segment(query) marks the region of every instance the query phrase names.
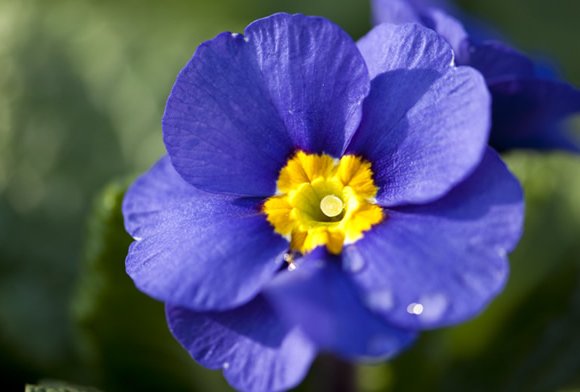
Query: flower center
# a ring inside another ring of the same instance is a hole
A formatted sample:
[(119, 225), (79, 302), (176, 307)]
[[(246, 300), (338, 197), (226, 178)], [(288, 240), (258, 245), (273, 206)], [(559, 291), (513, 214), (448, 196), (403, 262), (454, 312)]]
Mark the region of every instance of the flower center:
[(332, 254), (340, 254), (344, 245), (358, 241), (367, 230), (384, 219), (384, 213), (381, 207), (377, 205), (374, 199), (378, 190), (373, 181), (372, 176), (371, 164), (358, 157), (351, 155), (344, 156), (338, 161), (327, 155), (308, 154), (301, 151), (292, 157), (281, 171), (277, 183), (278, 192), (276, 196), (271, 197), (264, 202), (263, 210), (276, 232), (289, 238), (291, 250), (305, 254), (320, 246), (325, 246)]

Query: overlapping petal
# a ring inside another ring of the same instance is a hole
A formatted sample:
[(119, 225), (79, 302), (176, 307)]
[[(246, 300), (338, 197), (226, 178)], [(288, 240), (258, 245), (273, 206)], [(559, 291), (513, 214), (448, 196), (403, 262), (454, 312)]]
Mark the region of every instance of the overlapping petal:
[[(443, 38), (433, 31), (417, 24), (394, 25), (390, 24), (383, 24), (377, 26), (356, 43), (366, 62), (371, 79), (385, 72), (417, 70), (428, 70), (442, 74), (448, 71), (453, 64), (454, 55), (450, 46)], [(416, 84), (421, 84), (421, 80), (417, 80)]]
[(371, 3), (372, 14), (374, 23), (378, 25), (385, 23), (398, 24), (417, 23), (421, 23), (420, 15), (417, 12), (416, 8), (412, 2), (407, 0), (372, 0)]
[(376, 24), (388, 23), (400, 25), (398, 24), (416, 23), (421, 24), (435, 31), (440, 35), (447, 40), (457, 55), (462, 57), (466, 48), (466, 41), (468, 36), (462, 24), (456, 19), (437, 7), (443, 7), (445, 2), (441, 1), (405, 0), (372, 0), (373, 17)]
[(166, 310), (168, 323), (173, 334), (194, 359), (204, 366), (211, 369), (221, 369), (229, 383), (237, 389), (244, 391), (273, 391), (286, 390), (293, 387), (303, 379), (316, 353), (315, 349), (297, 328), (292, 328), (283, 324), (263, 297), (259, 296), (249, 303), (233, 310), (221, 312), (194, 312), (187, 309), (168, 305)]
[(365, 263), (364, 269), (351, 276), (366, 295), (368, 305), (396, 325), (412, 328), (430, 328), (461, 322), (475, 315), (501, 290), (508, 275), (507, 253), (513, 249), (521, 234), (523, 214), (523, 203), (522, 192), (518, 183), (494, 152), (489, 149), (481, 164), (472, 175), (443, 198), (431, 204), (387, 209), (387, 220), (368, 234), (360, 241), (346, 248), (344, 256), (348, 263)]
[(424, 20), (426, 19), (430, 21), (429, 26), (448, 41), (455, 53), (457, 64), (462, 64), (464, 59), (467, 54), (468, 46), (468, 35), (461, 22), (442, 10), (436, 9), (430, 9)]
[[(518, 148), (531, 148), (541, 150), (553, 150), (557, 149), (580, 153), (580, 143), (568, 134), (561, 123), (567, 120), (570, 115), (580, 113), (577, 105), (578, 99), (574, 87), (566, 83), (556, 81), (552, 69), (548, 71), (525, 55), (505, 44), (493, 40), (495, 35), (491, 30), (478, 28), (471, 26), (470, 37), (465, 31), (461, 23), (448, 13), (449, 7), (436, 1), (408, 0), (373, 0), (372, 5), (375, 23), (419, 23), (435, 31), (446, 39), (455, 51), (457, 64), (472, 66), (482, 73), (493, 95), (493, 122), (490, 143), (496, 149), (502, 151)], [(552, 102), (562, 103), (563, 109), (556, 109)], [(369, 52), (373, 49), (369, 44)], [(569, 101), (564, 102), (563, 96)]]
[(493, 125), (490, 142), (502, 150), (514, 148), (531, 148), (541, 150), (552, 150), (557, 149), (580, 153), (580, 141), (575, 141), (567, 131), (565, 121), (568, 117), (580, 113), (580, 90), (565, 83), (553, 80), (542, 80), (526, 78), (516, 78), (492, 84), (490, 88), (493, 99)]
[(201, 45), (177, 78), (167, 105), (163, 120), (164, 141), (176, 170), (190, 183), (203, 190), (250, 196), (269, 196), (274, 193), (277, 174), (295, 149), (339, 155), (360, 121), (361, 104), (369, 89), (369, 80), (365, 63), (351, 38), (337, 26), (325, 19), (300, 15), (277, 14), (257, 21), (248, 26), (245, 36), (225, 33)]
[(266, 288), (266, 295), (271, 300), (282, 317), (300, 326), (307, 336), (320, 348), (329, 350), (349, 359), (385, 359), (391, 357), (410, 344), (415, 337), (415, 333), (393, 327), (369, 310), (360, 299), (356, 288), (340, 268), (340, 262), (337, 257), (332, 257), (322, 247), (300, 259), (300, 266), (295, 270), (282, 273)]
[(260, 210), (260, 200), (242, 199), (202, 192), (185, 182), (173, 168), (168, 158), (164, 158), (130, 188), (124, 199), (123, 210), (127, 231), (137, 240), (131, 245), (126, 262), (126, 270), (140, 290), (160, 300), (198, 310), (231, 308), (252, 299), (264, 284), (272, 278), (282, 262), (282, 255), (287, 247), (286, 240), (274, 233)]
[(482, 73), (488, 84), (491, 84), (515, 78), (525, 78), (532, 77), (534, 73), (534, 64), (529, 58), (520, 52), (500, 42), (494, 41), (486, 41), (478, 44), (472, 44), (469, 49), (469, 55), (467, 63)]
[[(425, 60), (425, 69), (403, 69), (386, 72), (373, 79), (371, 92), (364, 104), (363, 120), (347, 151), (364, 157), (372, 163), (376, 183), (380, 188), (377, 198), (379, 204), (388, 206), (431, 201), (443, 195), (464, 178), (477, 166), (486, 147), (490, 123), (490, 98), (482, 76), (472, 69), (465, 67), (454, 68), (447, 63), (447, 71), (441, 75), (436, 71), (438, 63), (442, 66), (437, 56), (434, 66), (429, 67), (429, 62)], [(435, 33), (419, 26), (412, 26), (415, 34), (422, 35), (424, 39), (442, 40)], [(423, 56), (403, 46), (399, 48), (402, 57), (407, 53), (410, 58), (423, 58)], [(409, 26), (390, 27), (389, 29), (409, 30)], [(439, 42), (438, 47), (447, 47), (447, 53), (452, 50), (444, 43)], [(414, 64), (412, 60), (404, 65)]]

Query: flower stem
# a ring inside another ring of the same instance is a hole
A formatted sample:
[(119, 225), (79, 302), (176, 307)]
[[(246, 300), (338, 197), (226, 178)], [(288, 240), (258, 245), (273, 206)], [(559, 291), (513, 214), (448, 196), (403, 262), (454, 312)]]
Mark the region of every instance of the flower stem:
[(321, 358), (320, 359), (318, 370), (319, 382), (318, 384), (324, 387), (319, 389), (326, 392), (357, 392), (356, 373), (355, 365), (333, 356), (328, 355)]

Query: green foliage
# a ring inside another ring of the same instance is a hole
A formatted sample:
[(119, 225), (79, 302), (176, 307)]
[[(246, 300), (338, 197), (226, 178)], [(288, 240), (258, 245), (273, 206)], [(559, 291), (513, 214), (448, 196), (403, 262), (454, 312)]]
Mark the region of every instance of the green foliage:
[(25, 392), (101, 392), (97, 389), (92, 387), (79, 386), (61, 382), (49, 381), (44, 381), (37, 385), (26, 385)]
[(566, 78), (577, 85), (580, 84), (580, 57), (577, 51), (571, 50), (576, 44), (573, 37), (578, 37), (578, 30), (577, 17), (580, 13), (580, 2), (571, 0), (552, 0), (548, 3), (544, 0), (491, 0), (481, 1), (457, 0), (456, 2), (493, 29), (501, 33), (503, 38), (512, 43), (525, 52), (536, 55), (542, 61), (562, 72)]

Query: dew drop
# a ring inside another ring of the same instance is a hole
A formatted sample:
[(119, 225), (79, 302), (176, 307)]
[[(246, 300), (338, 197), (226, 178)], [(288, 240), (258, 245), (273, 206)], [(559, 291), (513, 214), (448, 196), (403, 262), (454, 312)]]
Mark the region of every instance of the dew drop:
[(222, 364), (222, 368), (225, 370), (229, 368), (230, 366), (229, 362), (225, 362)]
[(292, 253), (290, 252), (286, 252), (285, 254), (284, 252), (283, 259), (284, 261), (290, 264), (291, 263), (293, 262), (294, 258)]
[(424, 310), (424, 306), (422, 304), (418, 303), (412, 303), (408, 305), (407, 310), (408, 313), (414, 315), (420, 315), (422, 314)]
[(287, 269), (290, 271), (296, 270), (297, 266), (294, 262), (295, 258), (294, 253), (290, 251), (289, 251), (285, 253), (284, 252), (283, 258), (284, 262), (285, 262), (288, 264)]

